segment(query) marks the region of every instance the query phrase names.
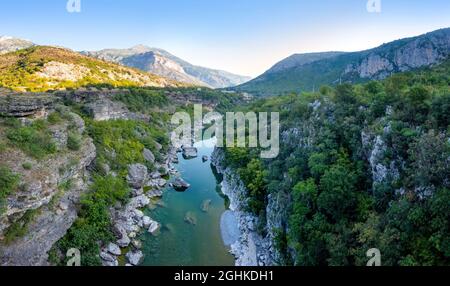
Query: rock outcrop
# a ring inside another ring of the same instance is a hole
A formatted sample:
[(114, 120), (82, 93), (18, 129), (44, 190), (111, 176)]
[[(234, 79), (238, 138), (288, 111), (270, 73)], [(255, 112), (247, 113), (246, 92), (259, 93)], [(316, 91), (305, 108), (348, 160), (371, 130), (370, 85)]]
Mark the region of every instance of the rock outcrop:
[(450, 29), (443, 29), (422, 36), (411, 39), (407, 39), (395, 42), (397, 48), (387, 49), (383, 46), (373, 50), (358, 63), (349, 64), (345, 70), (343, 77), (348, 74), (355, 73), (361, 78), (379, 79), (383, 79), (396, 72), (402, 72), (426, 66), (431, 66), (442, 62), (450, 56)]
[[(15, 150), (2, 155), (2, 163), (8, 166), (17, 173), (21, 173), (22, 186), (19, 191), (15, 192), (8, 198), (6, 210), (0, 217), (0, 237), (12, 224), (17, 223), (28, 213), (34, 212), (35, 216), (28, 226), (26, 234), (6, 244), (0, 243), (0, 265), (18, 265), (22, 266), (35, 265), (46, 265), (49, 251), (54, 243), (63, 237), (77, 217), (77, 204), (81, 196), (88, 188), (86, 184), (89, 174), (87, 169), (96, 157), (96, 150), (91, 138), (85, 138), (79, 151), (62, 152), (43, 161), (36, 161), (19, 151)], [(32, 162), (33, 166), (32, 170), (23, 170), (19, 163), (23, 161)], [(77, 131), (81, 133), (85, 125), (81, 123), (82, 119), (72, 113), (72, 118), (81, 126)], [(60, 191), (60, 186), (70, 181), (69, 188), (63, 192)]]
[(0, 115), (4, 116), (15, 117), (32, 117), (39, 118), (43, 117), (47, 114), (53, 109), (56, 99), (56, 98), (50, 95), (46, 94), (33, 95), (29, 94), (17, 94), (13, 93), (8, 95), (0, 94)]

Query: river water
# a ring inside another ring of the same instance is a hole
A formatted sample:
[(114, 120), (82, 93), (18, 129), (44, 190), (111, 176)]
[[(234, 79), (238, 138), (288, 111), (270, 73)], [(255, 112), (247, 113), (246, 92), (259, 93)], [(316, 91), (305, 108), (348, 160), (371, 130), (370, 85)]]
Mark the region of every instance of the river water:
[[(220, 222), (221, 215), (226, 211), (226, 200), (220, 192), (220, 179), (215, 175), (209, 161), (203, 163), (202, 156), (206, 155), (209, 159), (214, 149), (214, 139), (195, 144), (198, 149), (198, 157), (187, 161), (179, 154), (179, 163), (176, 167), (184, 180), (192, 185), (186, 192), (177, 192), (170, 188), (166, 190), (161, 200), (156, 203), (157, 207), (152, 210), (148, 210), (147, 214), (162, 225), (160, 232), (155, 236), (147, 233), (143, 235), (143, 251), (145, 255), (143, 266), (234, 266), (234, 257), (230, 254), (221, 237)], [(201, 208), (210, 205), (206, 212)], [(191, 223), (185, 221), (187, 216)]]

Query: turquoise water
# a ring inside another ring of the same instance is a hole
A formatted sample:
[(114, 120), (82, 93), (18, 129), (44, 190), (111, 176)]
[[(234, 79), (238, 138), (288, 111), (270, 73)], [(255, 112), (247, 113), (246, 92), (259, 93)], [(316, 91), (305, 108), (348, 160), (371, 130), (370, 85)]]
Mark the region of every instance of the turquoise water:
[[(182, 193), (169, 188), (164, 194), (157, 209), (147, 211), (151, 217), (162, 224), (161, 231), (156, 237), (146, 233), (143, 237), (143, 251), (145, 255), (143, 266), (234, 266), (234, 259), (222, 241), (220, 229), (220, 217), (226, 209), (225, 199), (221, 196), (218, 181), (213, 171), (209, 161), (202, 163), (202, 156), (206, 154), (209, 158), (214, 148), (210, 146), (198, 146), (198, 157), (190, 160), (184, 160), (181, 154), (178, 155), (180, 162), (177, 166), (177, 170), (181, 173), (181, 177), (192, 186), (186, 191)], [(202, 203), (210, 200), (209, 210), (205, 213), (202, 209)], [(187, 215), (197, 224), (194, 225), (185, 221)]]

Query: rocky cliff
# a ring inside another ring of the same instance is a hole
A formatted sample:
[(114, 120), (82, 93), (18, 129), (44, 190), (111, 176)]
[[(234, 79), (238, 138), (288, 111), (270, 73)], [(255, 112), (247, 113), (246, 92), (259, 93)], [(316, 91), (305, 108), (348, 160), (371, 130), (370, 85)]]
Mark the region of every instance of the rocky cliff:
[(278, 252), (274, 245), (273, 237), (275, 236), (272, 227), (279, 224), (278, 217), (280, 207), (275, 199), (271, 201), (267, 208), (267, 220), (266, 235), (262, 236), (257, 230), (257, 226), (259, 223), (259, 218), (245, 210), (248, 202), (248, 192), (239, 177), (233, 169), (227, 168), (224, 164), (224, 152), (217, 147), (212, 154), (211, 161), (218, 173), (223, 175), (222, 191), (230, 200), (230, 209), (234, 214), (237, 219), (240, 233), (238, 240), (231, 246), (231, 253), (236, 257), (236, 266), (269, 266), (276, 265), (278, 260)]
[[(58, 149), (56, 153), (42, 160), (38, 160), (18, 149), (11, 147), (0, 153), (2, 165), (7, 167), (16, 174), (20, 174), (20, 187), (7, 198), (6, 209), (0, 216), (0, 265), (46, 265), (49, 251), (54, 243), (63, 236), (77, 217), (77, 204), (81, 195), (87, 190), (87, 183), (89, 179), (88, 167), (96, 157), (96, 149), (91, 139), (83, 136), (84, 128), (84, 121), (77, 115), (65, 110), (68, 120), (51, 126), (49, 130)], [(78, 151), (66, 149), (69, 133), (83, 137)], [(22, 124), (31, 124), (35, 119), (25, 118)]]
[(407, 71), (425, 66), (430, 66), (438, 64), (442, 62), (450, 56), (450, 29), (442, 29), (417, 38), (406, 39), (392, 43), (396, 47), (391, 47), (387, 44), (373, 50), (365, 52), (366, 54), (356, 63), (352, 63), (347, 66), (342, 76), (346, 78), (352, 74), (356, 74), (360, 78), (367, 79), (383, 79), (394, 73)]

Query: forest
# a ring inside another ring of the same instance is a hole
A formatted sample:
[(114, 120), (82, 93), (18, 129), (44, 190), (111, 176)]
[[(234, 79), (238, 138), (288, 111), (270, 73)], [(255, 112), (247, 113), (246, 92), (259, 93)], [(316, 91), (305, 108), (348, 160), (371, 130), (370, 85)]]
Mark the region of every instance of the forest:
[(382, 81), (373, 81), (357, 85), (343, 84), (335, 87), (323, 86), (317, 93), (303, 93), (262, 99), (240, 109), (244, 111), (280, 111), (281, 131), (280, 154), (276, 159), (267, 160), (259, 159), (259, 149), (225, 149), (226, 164), (236, 170), (248, 191), (248, 209), (260, 218), (258, 230), (263, 234), (268, 231), (265, 223), (269, 193), (285, 198), (285, 203), (288, 207), (280, 228), (275, 230), (277, 234), (276, 243), (281, 259), (277, 262), (282, 265), (323, 266), (365, 265), (367, 261), (366, 252), (372, 248), (380, 249), (384, 266), (411, 266), (450, 265), (450, 145), (449, 134), (450, 86), (450, 61), (438, 66), (394, 75)]

